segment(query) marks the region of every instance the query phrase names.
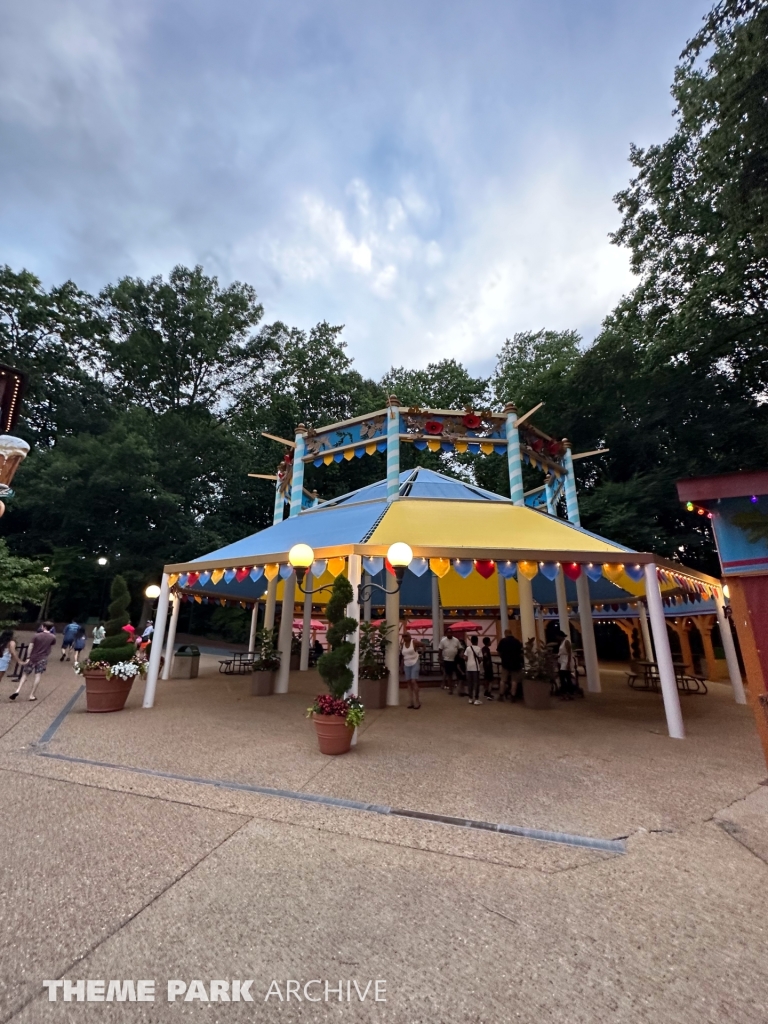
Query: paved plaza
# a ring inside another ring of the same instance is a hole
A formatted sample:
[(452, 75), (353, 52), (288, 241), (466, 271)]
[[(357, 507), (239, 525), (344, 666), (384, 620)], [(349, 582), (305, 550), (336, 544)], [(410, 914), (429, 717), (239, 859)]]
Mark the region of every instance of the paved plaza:
[[(768, 1017), (765, 953), (768, 923), (768, 775), (748, 708), (734, 704), (729, 685), (712, 683), (708, 695), (683, 698), (686, 741), (668, 739), (660, 695), (629, 690), (619, 666), (603, 667), (603, 693), (537, 713), (516, 705), (471, 706), (439, 689), (423, 689), (422, 711), (400, 708), (369, 712), (355, 750), (337, 759), (321, 756), (305, 709), (320, 686), (315, 673), (292, 673), (288, 695), (251, 698), (248, 677), (219, 676), (215, 656), (203, 655), (199, 679), (159, 682), (155, 709), (142, 710), (140, 684), (118, 715), (88, 715), (71, 666), (52, 660), (35, 702), (9, 702), (7, 679), (0, 694), (0, 819), (3, 823), (0, 920), (0, 1021), (177, 1021), (327, 1020), (417, 1022), (724, 1022), (763, 1024)], [(156, 979), (155, 1003), (49, 1003), (41, 982), (56, 979)], [(289, 980), (385, 980), (387, 1002), (264, 1002), (271, 983)], [(167, 979), (253, 979), (253, 1003), (166, 1002)], [(338, 800), (562, 833), (567, 842), (554, 843), (332, 804)], [(591, 840), (621, 840), (625, 853), (591, 847)]]

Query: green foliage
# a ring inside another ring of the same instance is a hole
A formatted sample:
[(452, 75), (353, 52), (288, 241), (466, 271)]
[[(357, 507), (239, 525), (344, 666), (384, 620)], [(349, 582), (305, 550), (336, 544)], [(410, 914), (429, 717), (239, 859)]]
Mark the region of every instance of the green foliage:
[(388, 635), (392, 628), (383, 622), (377, 626), (367, 622), (361, 622), (359, 636), (359, 674), (361, 678), (376, 680), (382, 678), (386, 673), (385, 660), (386, 648), (390, 642)]
[(734, 514), (731, 518), (731, 522), (735, 525), (745, 530), (751, 543), (757, 543), (761, 541), (768, 541), (768, 515), (764, 514), (757, 510), (752, 510)]
[(20, 613), (26, 604), (42, 606), (49, 590), (58, 584), (49, 574), (44, 572), (42, 563), (12, 555), (5, 540), (0, 537), (0, 613), (1, 625), (14, 624), (6, 618)]
[(130, 620), (128, 610), (131, 600), (130, 593), (123, 577), (118, 574), (113, 580), (110, 591), (111, 601), (109, 608), (109, 618), (105, 625), (106, 634), (105, 638), (99, 646), (98, 654), (100, 660), (107, 661), (111, 664), (130, 659), (135, 654), (135, 647), (131, 644), (126, 642), (127, 636), (123, 627), (129, 624)]
[(325, 682), (329, 692), (335, 699), (341, 699), (351, 686), (354, 675), (348, 666), (354, 653), (354, 644), (346, 639), (349, 634), (353, 633), (357, 625), (356, 620), (346, 615), (346, 607), (353, 599), (353, 589), (347, 578), (340, 574), (335, 579), (331, 596), (326, 609), (327, 619), (331, 623), (327, 636), (330, 649), (319, 658), (317, 664), (318, 670)]
[(557, 662), (554, 653), (541, 641), (531, 638), (524, 643), (524, 678), (535, 680), (555, 681), (557, 673)]
[(254, 642), (254, 662), (253, 667), (254, 671), (273, 671), (278, 669), (280, 665), (281, 654), (277, 647), (277, 630), (264, 628), (256, 631)]

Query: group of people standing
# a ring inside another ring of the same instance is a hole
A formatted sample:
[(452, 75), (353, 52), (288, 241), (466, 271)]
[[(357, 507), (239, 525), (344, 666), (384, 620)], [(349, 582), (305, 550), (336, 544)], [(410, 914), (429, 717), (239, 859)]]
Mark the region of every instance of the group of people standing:
[[(495, 678), (495, 669), (490, 637), (484, 637), (481, 645), (479, 636), (473, 635), (466, 644), (448, 626), (438, 648), (445, 689), (451, 694), (455, 692), (468, 699), (469, 704), (480, 705), (481, 682), (485, 699), (514, 702), (523, 699), (522, 683), (525, 665), (523, 644), (508, 628), (498, 644), (496, 652), (501, 662), (502, 677), (497, 698), (493, 696), (492, 689)], [(571, 641), (564, 632), (559, 632), (557, 660), (560, 698), (564, 700), (572, 699), (580, 692), (576, 679), (576, 661)], [(418, 683), (421, 643), (406, 632), (403, 636), (400, 651), (401, 661), (410, 696), (409, 709), (421, 709)]]

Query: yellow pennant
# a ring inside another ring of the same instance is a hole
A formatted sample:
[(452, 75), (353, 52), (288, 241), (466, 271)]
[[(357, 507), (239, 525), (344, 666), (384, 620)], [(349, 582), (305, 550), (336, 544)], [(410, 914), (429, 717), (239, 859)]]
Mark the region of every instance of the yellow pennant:
[(451, 563), (449, 559), (437, 557), (429, 559), (430, 570), (439, 578), (443, 578), (449, 571), (451, 567)]
[(517, 564), (519, 573), (522, 573), (525, 578), (531, 580), (538, 574), (538, 563), (533, 561), (519, 561)]
[(624, 571), (624, 564), (602, 564), (603, 574), (611, 583), (617, 584), (619, 580), (622, 576)]
[(367, 455), (373, 455), (377, 450), (377, 443), (373, 443), (365, 446), (365, 451)]
[(355, 457), (355, 449), (346, 449), (343, 456), (346, 461), (349, 461)]
[(337, 577), (344, 570), (346, 563), (346, 558), (339, 556), (328, 560), (327, 565), (327, 570), (333, 577)]
[(485, 442), (480, 444), (480, 449), (482, 453), (487, 455), (493, 453), (494, 448), (493, 443)]
[(333, 456), (332, 454), (328, 454), (323, 457), (323, 463), (326, 465), (330, 465), (333, 461)]
[(211, 582), (216, 586), (223, 578), (226, 570), (220, 569), (214, 569), (211, 574)]
[(427, 441), (427, 446), (429, 450), (433, 452), (437, 452), (441, 450), (441, 443), (439, 440), (431, 439)]
[(196, 603), (201, 604), (202, 602), (202, 598), (200, 595), (196, 595), (195, 594), (194, 599)]
[(468, 443), (465, 441), (456, 441), (454, 445), (455, 449), (457, 453), (465, 453), (468, 447)]
[(175, 585), (179, 578), (179, 574), (174, 573), (169, 575), (168, 582), (169, 589)]
[(269, 564), (265, 566), (264, 574), (267, 580), (271, 581), (278, 575), (280, 567), (279, 564), (273, 563), (275, 564)]

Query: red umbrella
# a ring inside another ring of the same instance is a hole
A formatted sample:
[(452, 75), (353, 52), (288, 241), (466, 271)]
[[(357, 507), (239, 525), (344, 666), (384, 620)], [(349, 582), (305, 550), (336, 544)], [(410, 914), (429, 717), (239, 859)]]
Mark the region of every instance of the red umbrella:
[(473, 630), (477, 630), (481, 628), (479, 623), (470, 621), (461, 621), (463, 622), (450, 623), (446, 623), (445, 628), (457, 632), (464, 632)]
[[(311, 619), (310, 624), (310, 629), (324, 631), (327, 629), (327, 625), (319, 620)], [(303, 628), (303, 621), (299, 619), (295, 619), (293, 622), (293, 629), (301, 631)]]
[(432, 627), (432, 619), (412, 619), (407, 622), (407, 629), (426, 629)]

